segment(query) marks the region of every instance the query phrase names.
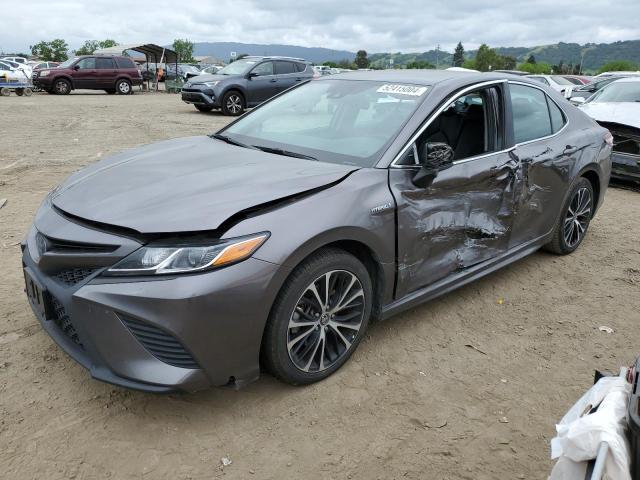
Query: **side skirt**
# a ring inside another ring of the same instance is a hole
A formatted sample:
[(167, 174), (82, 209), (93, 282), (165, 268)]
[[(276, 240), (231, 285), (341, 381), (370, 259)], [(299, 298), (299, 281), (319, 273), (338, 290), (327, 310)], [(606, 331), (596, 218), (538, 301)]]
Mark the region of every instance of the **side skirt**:
[(520, 259), (533, 253), (551, 240), (552, 232), (523, 244), (508, 251), (499, 256), (469, 268), (426, 287), (420, 289), (409, 294), (404, 297), (386, 305), (382, 310), (381, 320), (385, 320), (395, 315), (427, 301), (437, 298), (484, 276), (494, 272)]

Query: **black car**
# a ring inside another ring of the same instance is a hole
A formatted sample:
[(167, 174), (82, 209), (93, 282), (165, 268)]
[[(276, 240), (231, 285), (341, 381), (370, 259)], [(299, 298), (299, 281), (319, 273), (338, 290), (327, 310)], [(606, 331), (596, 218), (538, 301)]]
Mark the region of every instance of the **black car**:
[(187, 82), (182, 89), (182, 101), (192, 104), (200, 111), (205, 112), (220, 108), (225, 115), (238, 116), (247, 108), (256, 106), (288, 88), (312, 78), (313, 70), (311, 63), (300, 59), (285, 57), (245, 57), (224, 67), (216, 75), (201, 75)]

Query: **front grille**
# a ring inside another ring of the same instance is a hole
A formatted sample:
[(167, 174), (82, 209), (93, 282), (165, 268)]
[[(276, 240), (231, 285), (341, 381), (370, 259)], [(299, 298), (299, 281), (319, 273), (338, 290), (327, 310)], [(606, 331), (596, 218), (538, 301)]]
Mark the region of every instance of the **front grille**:
[(67, 286), (72, 286), (82, 281), (91, 275), (99, 269), (92, 268), (74, 268), (61, 271), (54, 275), (57, 280)]
[(53, 316), (52, 320), (63, 333), (77, 345), (82, 348), (84, 348), (76, 330), (70, 318), (61, 302), (54, 297), (51, 297), (51, 299), (53, 310)]
[(140, 322), (129, 317), (125, 316), (119, 314), (120, 319), (142, 345), (155, 357), (167, 364), (177, 367), (191, 369), (199, 369), (200, 367), (192, 356), (177, 339), (166, 332), (156, 327), (149, 324)]
[(112, 253), (119, 247), (116, 245), (97, 244), (74, 242), (56, 239), (46, 236), (39, 232), (36, 234), (36, 240), (39, 252), (42, 256), (46, 253), (73, 254), (81, 254)]

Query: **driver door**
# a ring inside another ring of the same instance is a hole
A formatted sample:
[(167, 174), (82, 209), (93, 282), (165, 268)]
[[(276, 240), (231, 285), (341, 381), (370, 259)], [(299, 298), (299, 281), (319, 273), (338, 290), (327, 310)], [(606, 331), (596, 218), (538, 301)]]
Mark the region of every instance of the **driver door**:
[(74, 88), (78, 89), (89, 88), (96, 88), (96, 84), (98, 83), (98, 74), (96, 68), (96, 58), (92, 57), (88, 57), (80, 60), (74, 65), (71, 76), (74, 84)]
[[(504, 148), (504, 99), (502, 86), (498, 84), (466, 93), (455, 100), (434, 119), (400, 160), (389, 169), (390, 187), (397, 204), (397, 223), (398, 273), (396, 299), (506, 252), (509, 244), (515, 201), (518, 163)], [(427, 186), (416, 186), (413, 179), (420, 169), (419, 152), (425, 151), (425, 143), (445, 143), (451, 147), (453, 156), (448, 163), (437, 170), (435, 177)]]
[(266, 61), (258, 65), (251, 70), (247, 84), (248, 88), (248, 103), (252, 106), (260, 104), (278, 93), (278, 81), (274, 71), (274, 63), (271, 61)]

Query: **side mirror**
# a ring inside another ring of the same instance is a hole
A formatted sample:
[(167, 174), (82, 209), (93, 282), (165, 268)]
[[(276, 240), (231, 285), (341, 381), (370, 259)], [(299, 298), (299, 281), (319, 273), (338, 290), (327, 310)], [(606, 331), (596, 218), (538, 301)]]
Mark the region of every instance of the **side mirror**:
[(80, 67), (78, 66), (80, 65), (74, 65), (73, 68), (74, 71), (78, 71)]
[(426, 142), (420, 148), (418, 154), (421, 167), (414, 177), (413, 180), (414, 185), (424, 188), (428, 187), (436, 177), (439, 171), (449, 168), (453, 165), (454, 150), (448, 144), (441, 142)]
[(255, 72), (251, 72), (247, 75), (247, 79), (251, 80), (251, 79), (259, 76), (259, 74)]

